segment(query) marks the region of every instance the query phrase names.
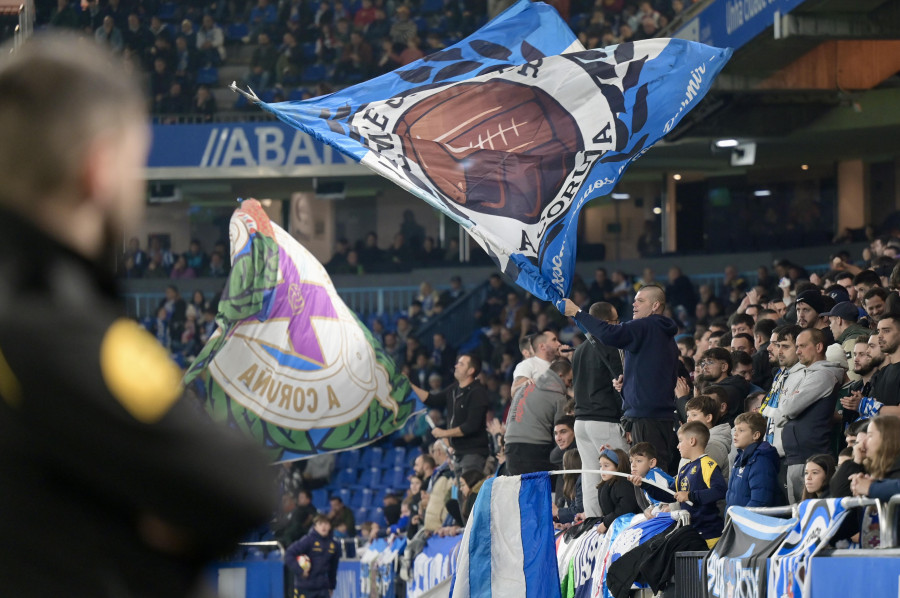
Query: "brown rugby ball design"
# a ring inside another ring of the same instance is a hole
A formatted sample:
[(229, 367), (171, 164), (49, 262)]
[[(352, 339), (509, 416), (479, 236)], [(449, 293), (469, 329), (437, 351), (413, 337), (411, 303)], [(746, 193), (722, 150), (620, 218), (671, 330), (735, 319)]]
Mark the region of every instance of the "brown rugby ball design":
[(527, 223), (537, 222), (543, 208), (556, 196), (573, 166), (576, 152), (583, 150), (583, 141), (574, 117), (546, 92), (539, 88), (503, 80), (482, 83), (463, 83), (448, 87), (413, 106), (398, 120), (393, 132), (401, 138), (405, 154), (419, 164), (427, 177), (449, 200), (478, 212), (512, 217)]

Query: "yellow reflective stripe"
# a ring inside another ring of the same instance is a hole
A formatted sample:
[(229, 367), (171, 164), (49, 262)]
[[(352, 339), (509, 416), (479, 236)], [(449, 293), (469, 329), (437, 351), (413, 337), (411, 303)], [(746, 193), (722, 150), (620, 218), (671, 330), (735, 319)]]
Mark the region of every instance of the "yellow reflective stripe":
[(19, 406), (22, 401), (22, 390), (21, 385), (12, 370), (0, 349), (0, 394), (9, 405), (15, 407)]
[(715, 462), (712, 458), (708, 457), (704, 457), (701, 461), (701, 470), (704, 482), (707, 488), (711, 487), (711, 477), (714, 470), (717, 466)]

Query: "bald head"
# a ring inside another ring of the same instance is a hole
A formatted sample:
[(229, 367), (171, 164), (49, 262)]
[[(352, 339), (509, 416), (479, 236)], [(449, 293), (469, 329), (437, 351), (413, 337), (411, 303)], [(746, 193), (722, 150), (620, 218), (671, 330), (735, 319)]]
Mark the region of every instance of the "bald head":
[(633, 318), (638, 319), (650, 316), (656, 314), (662, 314), (665, 309), (665, 294), (662, 288), (656, 285), (644, 285), (638, 292), (633, 303)]

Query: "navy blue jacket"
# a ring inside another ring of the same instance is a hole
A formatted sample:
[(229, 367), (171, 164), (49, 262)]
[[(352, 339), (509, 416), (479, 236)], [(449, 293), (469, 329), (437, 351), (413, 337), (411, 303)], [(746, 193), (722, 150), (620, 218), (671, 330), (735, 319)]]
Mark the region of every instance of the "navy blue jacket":
[[(725, 524), (716, 503), (726, 497), (726, 482), (716, 462), (706, 454), (681, 466), (675, 481), (669, 485), (672, 491), (687, 491), (693, 506), (684, 503), (680, 506), (690, 514), (691, 524), (705, 540), (720, 538)], [(642, 486), (649, 496), (665, 502), (673, 502), (673, 496), (651, 485), (647, 484)]]
[[(322, 537), (313, 528), (308, 534), (288, 547), (284, 559), (286, 567), (294, 574), (295, 586), (298, 590), (333, 590), (336, 586), (336, 579), (340, 553), (332, 536)], [(301, 555), (308, 555), (311, 565), (308, 576), (305, 576), (296, 559)]]
[(738, 449), (736, 458), (732, 467), (726, 498), (726, 506), (757, 507), (768, 507), (777, 505), (778, 487), (779, 456), (776, 449), (766, 441), (750, 444), (745, 450)]
[(575, 320), (603, 344), (625, 350), (623, 398), (625, 410), (624, 415), (629, 418), (674, 419), (675, 403), (674, 390), (677, 377), (679, 351), (674, 340), (678, 329), (674, 321), (667, 317), (655, 314), (613, 326), (591, 316), (582, 310), (575, 315)]

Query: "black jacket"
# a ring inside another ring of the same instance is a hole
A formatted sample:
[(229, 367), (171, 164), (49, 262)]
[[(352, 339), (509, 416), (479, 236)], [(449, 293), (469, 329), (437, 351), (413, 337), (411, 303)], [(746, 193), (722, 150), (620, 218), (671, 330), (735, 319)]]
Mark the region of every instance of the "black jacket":
[(443, 390), (431, 393), (424, 402), (426, 406), (436, 408), (446, 408), (449, 422), (447, 429), (459, 427), (463, 433), (462, 437), (451, 438), (449, 442), (459, 457), (469, 454), (489, 456), (490, 440), (486, 430), (486, 415), (489, 408), (489, 399), (487, 391), (480, 381), (476, 380), (464, 388), (459, 388), (459, 383), (455, 382)]
[(877, 400), (886, 405), (895, 406), (900, 405), (900, 363), (888, 365), (873, 376), (872, 393)]
[(728, 411), (726, 420), (732, 427), (737, 416), (744, 411), (744, 402), (747, 396), (750, 392), (750, 385), (743, 377), (732, 375), (714, 384), (725, 389), (728, 395)]
[[(268, 517), (272, 501), (268, 461), (231, 433), (212, 425), (193, 400), (181, 395), (180, 373), (154, 338), (126, 318), (105, 271), (62, 246), (16, 216), (0, 211), (0, 372), (0, 475), (5, 489), (0, 494), (0, 535), (13, 540), (0, 543), (0, 586), (8, 596), (186, 596), (192, 591), (206, 560), (227, 553), (245, 532)], [(173, 556), (150, 547), (146, 530), (159, 528), (158, 520), (182, 530), (192, 543), (183, 556)]]
[(626, 480), (617, 478), (609, 482), (602, 482), (598, 490), (600, 508), (603, 514), (602, 520), (608, 529), (619, 516), (629, 513), (640, 513), (641, 509), (638, 504), (633, 485)]
[(622, 398), (612, 385), (613, 380), (623, 373), (619, 349), (588, 340), (577, 347), (573, 357), (575, 408), (575, 420), (619, 422), (623, 413)]

